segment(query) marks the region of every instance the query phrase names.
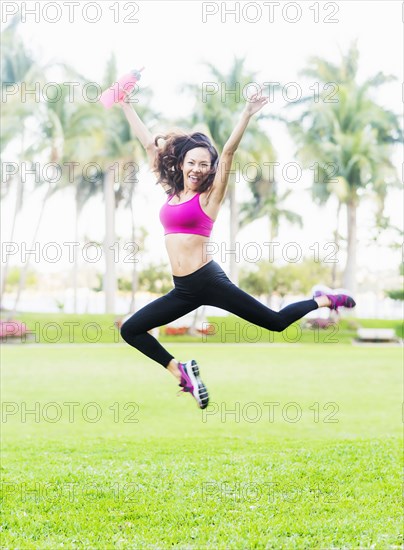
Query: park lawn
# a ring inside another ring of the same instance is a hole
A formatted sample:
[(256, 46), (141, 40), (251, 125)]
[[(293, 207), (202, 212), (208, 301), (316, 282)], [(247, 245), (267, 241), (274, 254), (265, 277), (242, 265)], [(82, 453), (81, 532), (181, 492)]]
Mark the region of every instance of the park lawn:
[[(348, 316), (343, 316), (338, 324), (334, 324), (326, 329), (306, 329), (301, 327), (305, 319), (297, 321), (281, 333), (272, 332), (252, 324), (234, 315), (208, 317), (208, 321), (212, 326), (214, 334), (197, 336), (181, 335), (172, 336), (164, 334), (164, 328), (161, 328), (159, 338), (160, 342), (217, 343), (323, 343), (331, 345), (351, 343), (356, 335), (357, 328), (394, 328), (399, 339), (404, 337), (404, 323), (399, 320), (359, 319)], [(107, 314), (93, 314), (35, 313), (18, 313), (15, 319), (25, 323), (29, 332), (28, 336), (15, 338), (16, 343), (44, 343), (48, 344), (79, 343), (123, 343), (115, 322), (123, 316)], [(12, 342), (13, 338), (7, 336), (7, 343)], [(6, 312), (2, 312), (2, 319), (6, 319)], [(8, 330), (11, 334), (14, 330), (11, 325)]]
[(400, 465), (401, 451), (402, 350), (397, 347), (358, 347), (346, 345), (202, 345), (172, 344), (169, 349), (180, 359), (197, 358), (212, 398), (208, 409), (200, 412), (189, 395), (174, 396), (179, 387), (169, 373), (127, 345), (2, 346), (2, 548), (133, 548), (225, 549), (264, 548), (399, 548), (403, 543)]

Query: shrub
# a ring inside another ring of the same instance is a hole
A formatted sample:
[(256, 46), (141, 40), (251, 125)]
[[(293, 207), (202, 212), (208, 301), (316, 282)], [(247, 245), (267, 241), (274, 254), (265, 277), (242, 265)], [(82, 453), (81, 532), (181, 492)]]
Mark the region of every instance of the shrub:
[(27, 331), (26, 324), (22, 322), (10, 320), (8, 321), (0, 321), (0, 338), (7, 340), (8, 337), (15, 338), (25, 335)]

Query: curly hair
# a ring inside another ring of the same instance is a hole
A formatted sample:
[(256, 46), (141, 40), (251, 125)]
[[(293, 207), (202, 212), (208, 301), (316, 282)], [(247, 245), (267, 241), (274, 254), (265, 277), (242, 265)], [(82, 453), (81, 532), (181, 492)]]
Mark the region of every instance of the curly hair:
[(216, 173), (218, 161), (218, 153), (208, 137), (204, 133), (196, 132), (189, 134), (176, 132), (172, 132), (164, 136), (159, 134), (155, 139), (155, 144), (158, 148), (158, 141), (161, 139), (165, 140), (165, 144), (158, 152), (157, 165), (158, 179), (157, 184), (161, 184), (165, 185), (166, 193), (177, 195), (184, 189), (183, 173), (181, 167), (187, 152), (195, 148), (203, 147), (209, 151), (211, 160), (211, 166), (207, 176), (199, 188), (200, 193), (205, 191), (211, 187)]

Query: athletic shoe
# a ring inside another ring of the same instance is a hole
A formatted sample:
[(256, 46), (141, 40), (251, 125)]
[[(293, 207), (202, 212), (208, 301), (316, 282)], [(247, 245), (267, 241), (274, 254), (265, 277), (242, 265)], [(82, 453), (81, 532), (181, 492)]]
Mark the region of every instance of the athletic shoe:
[(348, 290), (340, 288), (333, 290), (323, 285), (316, 285), (313, 289), (313, 299), (322, 295), (327, 296), (331, 302), (330, 309), (337, 311), (339, 307), (352, 308), (356, 306), (356, 302), (351, 295)]
[(199, 368), (197, 363), (195, 360), (191, 360), (186, 363), (178, 363), (178, 367), (181, 373), (181, 383), (178, 385), (182, 388), (179, 393), (182, 392), (187, 392), (191, 393), (197, 402), (199, 408), (204, 409), (208, 406), (209, 398), (208, 392), (206, 387), (199, 376)]
[(356, 303), (352, 296), (348, 294), (327, 294), (326, 296), (332, 301), (331, 306), (329, 306), (331, 310), (339, 311), (338, 310), (339, 307), (352, 308), (356, 306)]

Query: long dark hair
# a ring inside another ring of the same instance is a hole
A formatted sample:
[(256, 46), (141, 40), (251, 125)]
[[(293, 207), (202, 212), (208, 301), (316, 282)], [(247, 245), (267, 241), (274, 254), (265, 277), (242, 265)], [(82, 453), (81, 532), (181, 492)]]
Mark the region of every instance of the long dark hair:
[(155, 143), (158, 148), (158, 141), (161, 139), (165, 140), (164, 146), (158, 151), (157, 170), (159, 176), (157, 183), (161, 183), (165, 186), (166, 194), (177, 195), (184, 189), (183, 173), (181, 167), (187, 152), (198, 147), (203, 147), (209, 151), (211, 160), (211, 166), (207, 176), (199, 188), (199, 192), (203, 192), (211, 187), (216, 173), (218, 161), (218, 153), (208, 137), (204, 133), (196, 132), (189, 134), (176, 132), (172, 132), (164, 136), (160, 135), (155, 138)]

